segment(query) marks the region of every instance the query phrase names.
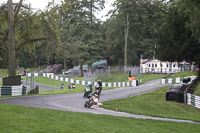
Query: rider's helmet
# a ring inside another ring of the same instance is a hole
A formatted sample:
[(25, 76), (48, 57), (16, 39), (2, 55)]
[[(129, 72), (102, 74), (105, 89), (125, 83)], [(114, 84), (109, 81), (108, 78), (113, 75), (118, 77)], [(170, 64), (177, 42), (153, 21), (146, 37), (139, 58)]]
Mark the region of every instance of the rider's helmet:
[(97, 83), (100, 85), (98, 86), (102, 86), (102, 81), (100, 80), (99, 79)]
[(91, 84), (90, 82), (89, 87), (92, 88), (92, 83)]

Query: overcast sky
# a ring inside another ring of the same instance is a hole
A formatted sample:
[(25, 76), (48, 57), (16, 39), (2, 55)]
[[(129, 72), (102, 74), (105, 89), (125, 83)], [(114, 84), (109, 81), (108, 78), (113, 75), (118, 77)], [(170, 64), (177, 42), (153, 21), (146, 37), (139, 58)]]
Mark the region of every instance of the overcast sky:
[[(45, 7), (49, 4), (47, 3), (53, 1), (51, 0), (23, 0), (23, 3), (27, 3), (25, 4), (31, 3), (31, 7), (34, 8), (41, 9), (41, 10), (45, 9)], [(97, 13), (97, 18), (98, 18), (104, 21), (105, 19), (106, 21), (106, 17), (101, 18), (103, 17), (101, 16), (105, 16), (108, 12), (111, 8), (112, 10), (111, 4), (116, 0), (105, 0), (105, 9), (103, 10), (98, 14)], [(7, 2), (7, 0), (0, 0), (0, 4), (4, 2)], [(59, 4), (61, 0), (54, 0), (56, 2), (54, 3), (58, 3)], [(21, 0), (13, 0), (13, 2), (17, 3)]]

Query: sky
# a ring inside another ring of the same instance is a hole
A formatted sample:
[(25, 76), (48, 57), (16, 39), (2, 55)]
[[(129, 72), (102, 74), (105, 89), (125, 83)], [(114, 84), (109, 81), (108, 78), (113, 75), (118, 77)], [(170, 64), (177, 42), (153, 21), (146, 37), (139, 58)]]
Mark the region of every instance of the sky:
[[(48, 2), (50, 2), (53, 0), (23, 0), (23, 3), (27, 3), (26, 4), (30, 3), (32, 8), (34, 8), (44, 10), (45, 8), (48, 4)], [(107, 17), (105, 16), (108, 12), (111, 8), (112, 10), (111, 4), (114, 3), (115, 0), (105, 0), (105, 7), (100, 13), (96, 14), (96, 17), (102, 20), (103, 21), (105, 21)], [(0, 4), (4, 2), (4, 3), (8, 1), (6, 0), (0, 0)], [(61, 0), (54, 0), (54, 2), (59, 4)], [(17, 3), (21, 0), (13, 0), (14, 3)]]

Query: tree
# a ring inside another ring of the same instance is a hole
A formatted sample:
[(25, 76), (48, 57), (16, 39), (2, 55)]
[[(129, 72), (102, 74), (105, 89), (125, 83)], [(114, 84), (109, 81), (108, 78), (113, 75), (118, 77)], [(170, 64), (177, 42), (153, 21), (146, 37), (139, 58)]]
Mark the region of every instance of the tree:
[[(74, 58), (74, 64), (79, 63), (81, 67), (83, 63), (84, 64), (91, 64), (95, 61), (102, 58), (102, 54), (101, 54), (103, 50), (101, 47), (102, 47), (103, 43), (102, 35), (100, 25), (101, 27), (100, 21), (95, 18), (94, 13), (97, 10), (101, 9), (101, 7), (104, 2), (104, 0), (92, 0), (88, 1), (86, 0), (80, 1), (68, 0), (70, 1), (65, 1), (60, 8), (60, 14), (62, 17), (61, 21), (62, 25), (62, 42), (64, 46), (64, 47), (69, 48), (64, 50), (69, 54), (64, 55), (64, 56), (69, 58), (70, 56)], [(70, 52), (69, 49), (70, 48), (76, 48), (76, 51), (80, 54), (76, 54), (75, 52)], [(64, 10), (66, 9), (63, 7), (68, 7), (68, 10)]]
[(9, 57), (8, 55), (9, 58), (8, 61), (8, 72), (9, 76), (15, 76), (16, 74), (16, 69), (15, 71), (16, 65), (15, 49), (14, 36), (14, 17), (12, 4), (12, 0), (8, 0), (8, 42), (9, 46), (8, 53)]
[[(56, 12), (56, 8), (52, 8), (51, 10), (47, 10), (44, 12), (39, 11), (35, 13), (33, 13), (30, 7), (22, 4), (22, 0), (20, 2), (16, 7), (15, 5), (15, 11), (13, 12), (17, 15), (13, 16), (15, 17), (14, 22), (14, 29), (15, 37), (14, 35), (15, 43), (15, 47), (12, 49), (14, 50), (18, 53), (21, 49), (25, 50), (29, 52), (29, 55), (37, 47), (43, 44), (51, 43), (57, 45), (57, 46), (61, 44), (60, 39), (59, 30), (56, 23), (56, 19), (55, 19), (58, 15)], [(8, 15), (6, 15), (6, 12), (8, 12), (8, 6), (4, 4), (0, 7), (1, 12), (0, 15), (1, 22), (0, 25), (1, 30), (0, 35), (0, 48), (1, 54), (0, 52), (1, 59), (4, 65), (8, 63), (4, 63), (7, 61), (7, 56), (5, 56), (5, 52), (6, 54), (8, 50), (8, 48), (6, 44), (8, 40), (8, 27), (7, 23), (5, 23), (7, 20)], [(23, 59), (23, 57), (19, 56), (21, 54), (17, 54), (18, 62), (21, 62), (20, 59)], [(35, 57), (35, 59), (32, 63), (35, 64), (37, 59)], [(21, 4), (21, 7), (17, 6)], [(46, 60), (42, 61), (46, 63)], [(14, 65), (15, 67), (16, 69), (16, 65)], [(32, 65), (31, 63), (29, 64)]]
[[(133, 0), (135, 1), (127, 0), (116, 0), (116, 9), (112, 13), (112, 17), (106, 22), (107, 28), (107, 44), (109, 45), (111, 54), (111, 60), (114, 62), (118, 62), (117, 60), (123, 57), (119, 55), (124, 55), (124, 65), (138, 65), (140, 56), (142, 53), (144, 58), (152, 58), (154, 55), (155, 46), (159, 42), (157, 41), (160, 33), (160, 28), (162, 24), (164, 15), (166, 12), (166, 6), (163, 2), (155, 0), (156, 1), (148, 0)], [(127, 59), (127, 64), (126, 62)]]
[[(179, 1), (175, 1), (171, 4), (170, 4), (168, 13), (164, 24), (162, 28), (162, 31), (160, 35), (160, 44), (158, 48), (160, 56), (160, 59), (164, 60), (173, 61), (180, 61), (185, 60), (189, 62), (196, 62), (200, 67), (200, 52), (199, 54), (200, 49), (199, 36), (200, 34), (199, 29), (200, 29), (198, 17), (200, 13), (199, 6), (200, 8), (200, 4), (198, 1), (192, 0), (193, 1), (183, 0), (184, 1), (177, 0)], [(199, 72), (199, 76), (200, 78), (200, 74)]]

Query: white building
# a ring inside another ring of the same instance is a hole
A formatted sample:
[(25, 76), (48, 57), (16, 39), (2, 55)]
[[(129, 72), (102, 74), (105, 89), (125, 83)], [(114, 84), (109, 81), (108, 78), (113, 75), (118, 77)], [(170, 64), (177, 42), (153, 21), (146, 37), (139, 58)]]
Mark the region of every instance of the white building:
[(154, 60), (150, 60), (142, 62), (142, 67), (141, 72), (144, 73), (175, 73), (179, 71), (180, 71), (180, 69), (178, 65), (179, 65), (178, 62), (167, 62), (169, 61), (164, 62), (156, 59)]

